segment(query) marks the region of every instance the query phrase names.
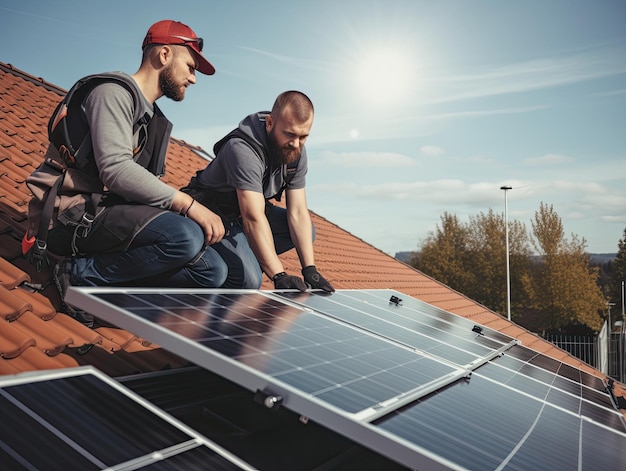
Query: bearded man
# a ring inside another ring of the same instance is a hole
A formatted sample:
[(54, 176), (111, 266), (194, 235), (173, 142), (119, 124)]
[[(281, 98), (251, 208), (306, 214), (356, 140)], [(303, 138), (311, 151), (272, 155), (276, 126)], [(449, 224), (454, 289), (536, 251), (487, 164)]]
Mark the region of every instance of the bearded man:
[[(89, 76), (79, 81), (56, 110), (50, 122), (51, 140), (43, 164), (26, 179), (33, 196), (29, 204), (29, 229), (23, 240), (23, 253), (40, 268), (54, 256), (61, 257), (54, 269), (53, 278), (63, 300), (68, 286), (118, 285), (123, 286), (218, 287), (226, 280), (227, 266), (212, 246), (221, 240), (225, 232), (221, 218), (193, 200), (190, 196), (161, 182), (171, 125), (154, 102), (162, 96), (181, 102), (189, 86), (196, 83), (196, 71), (211, 76), (216, 70), (202, 54), (203, 41), (187, 25), (171, 20), (163, 20), (151, 25), (144, 39), (141, 65), (134, 75), (117, 72)], [(65, 304), (66, 312), (89, 326), (93, 324), (93, 316)], [(67, 129), (58, 143), (56, 128), (65, 121)]]
[[(314, 110), (311, 100), (300, 91), (285, 91), (277, 97), (271, 111), (254, 113), (243, 119), (237, 128), (222, 139), (214, 147), (215, 158), (192, 178), (188, 186), (182, 190), (221, 216), (227, 231), (225, 237), (214, 247), (228, 265), (228, 276), (223, 287), (257, 289), (261, 286), (263, 272), (273, 281), (276, 289), (294, 289), (305, 291), (309, 287), (333, 293), (334, 287), (316, 270), (313, 243), (315, 234), (307, 204), (305, 190), (305, 176), (307, 172), (307, 154), (304, 146), (313, 124)], [(302, 269), (302, 277), (287, 274), (278, 255), (295, 247)], [(284, 192), (286, 208), (273, 204), (271, 200), (280, 200)]]

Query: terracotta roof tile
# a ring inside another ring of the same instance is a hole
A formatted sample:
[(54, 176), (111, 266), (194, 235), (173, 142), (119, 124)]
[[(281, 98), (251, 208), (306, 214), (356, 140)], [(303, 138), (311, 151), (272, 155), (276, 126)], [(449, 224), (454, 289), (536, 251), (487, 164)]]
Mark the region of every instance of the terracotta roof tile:
[(11, 290), (11, 295), (16, 298), (28, 303), (31, 311), (40, 318), (47, 321), (55, 317), (57, 313), (54, 307), (48, 298), (37, 292), (31, 292), (21, 289)]
[(15, 358), (25, 351), (30, 347), (35, 345), (35, 339), (18, 329), (16, 329), (6, 321), (0, 319), (0, 356), (5, 359)]
[(18, 356), (12, 359), (0, 359), (0, 374), (13, 374), (21, 372), (43, 370), (73, 367), (80, 365), (72, 357), (62, 353), (52, 357), (46, 354), (37, 348), (32, 347), (26, 349)]
[(33, 309), (29, 301), (14, 295), (13, 292), (19, 290), (9, 290), (3, 286), (0, 285), (0, 316), (4, 318), (5, 321), (11, 322), (18, 318), (25, 312)]
[(127, 346), (138, 337), (133, 334), (123, 330), (105, 327), (101, 327), (96, 329), (101, 336), (105, 339), (110, 341), (123, 350)]
[(117, 343), (109, 338), (105, 337), (100, 334), (102, 336), (102, 340), (98, 346), (102, 348), (105, 351), (109, 353), (114, 353), (119, 351), (122, 350), (122, 346)]
[[(113, 376), (183, 365), (185, 361), (125, 331), (104, 325), (91, 331), (66, 315), (55, 313), (59, 306), (58, 294), (49, 284), (49, 270), (38, 274), (21, 255), (20, 240), (26, 228), (26, 213), (30, 194), (23, 180), (39, 165), (47, 145), (46, 130), (48, 117), (65, 91), (41, 79), (0, 62), (0, 287), (0, 341), (0, 374), (39, 369), (57, 368), (79, 364), (91, 364)], [(312, 217), (317, 233), (315, 244), (316, 262), (320, 269), (338, 289), (394, 289), (443, 309), (518, 338), (525, 346), (603, 378), (601, 373), (539, 337), (509, 322), (505, 318), (370, 245), (312, 211)], [(195, 172), (205, 166), (211, 156), (204, 150), (172, 137), (167, 156), (165, 182), (176, 188), (184, 186)], [(300, 273), (298, 257), (292, 251), (280, 256), (287, 271)], [(43, 285), (43, 295), (18, 288)], [(44, 353), (45, 347), (56, 353), (66, 343), (65, 351), (52, 357)], [(273, 288), (272, 282), (264, 278), (263, 289)], [(5, 321), (6, 317), (18, 319), (12, 323)], [(23, 332), (16, 327), (28, 325)]]
[(30, 281), (30, 276), (25, 272), (21, 270), (16, 266), (4, 259), (0, 259), (0, 285), (8, 289), (12, 289), (18, 286), (22, 283), (26, 281)]
[(73, 340), (66, 333), (55, 328), (53, 324), (45, 321), (28, 310), (11, 323), (15, 328), (35, 339), (35, 345), (46, 354), (50, 356), (54, 356), (61, 352)]
[(70, 339), (69, 343), (66, 345), (69, 347), (82, 347), (86, 345), (94, 345), (102, 343), (103, 339), (100, 333), (76, 321), (70, 317), (61, 313), (57, 314), (52, 319), (48, 320), (49, 324), (58, 330), (65, 333)]

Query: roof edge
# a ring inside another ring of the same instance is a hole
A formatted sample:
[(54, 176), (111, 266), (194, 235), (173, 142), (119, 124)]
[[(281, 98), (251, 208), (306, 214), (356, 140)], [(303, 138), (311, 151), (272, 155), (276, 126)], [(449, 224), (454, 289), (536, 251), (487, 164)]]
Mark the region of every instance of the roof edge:
[(46, 81), (42, 78), (31, 75), (22, 70), (17, 68), (11, 64), (5, 63), (0, 61), (0, 70), (4, 70), (6, 72), (19, 77), (37, 85), (42, 86), (48, 90), (52, 91), (60, 95), (65, 95), (68, 91), (64, 89)]

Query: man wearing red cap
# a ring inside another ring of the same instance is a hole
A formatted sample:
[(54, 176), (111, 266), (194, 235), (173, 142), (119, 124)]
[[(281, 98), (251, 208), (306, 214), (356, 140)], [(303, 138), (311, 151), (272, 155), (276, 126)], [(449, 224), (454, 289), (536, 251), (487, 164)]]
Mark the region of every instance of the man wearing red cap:
[[(141, 65), (133, 75), (117, 72), (90, 76), (78, 82), (52, 117), (50, 125), (51, 141), (43, 163), (26, 181), (34, 196), (29, 205), (29, 230), (24, 239), (23, 252), (40, 266), (47, 261), (47, 252), (63, 257), (55, 267), (53, 277), (63, 300), (69, 285), (87, 286), (112, 285), (191, 287), (220, 287), (227, 277), (227, 266), (211, 246), (223, 238), (225, 231), (221, 218), (193, 200), (188, 194), (176, 190), (161, 181), (171, 124), (160, 111), (155, 102), (163, 95), (177, 102), (183, 100), (187, 87), (196, 83), (195, 70), (207, 75), (214, 75), (215, 69), (202, 53), (203, 42), (188, 25), (165, 19), (151, 26), (144, 39)], [(68, 313), (88, 325), (93, 325), (93, 316), (66, 305)], [(67, 133), (58, 133), (59, 123), (66, 124)]]

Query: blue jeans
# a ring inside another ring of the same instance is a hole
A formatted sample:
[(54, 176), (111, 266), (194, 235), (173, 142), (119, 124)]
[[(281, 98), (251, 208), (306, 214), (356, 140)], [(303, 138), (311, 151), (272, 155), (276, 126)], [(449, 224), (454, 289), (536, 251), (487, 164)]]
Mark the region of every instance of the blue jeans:
[[(261, 287), (263, 273), (255, 255), (249, 245), (243, 230), (241, 218), (230, 222), (226, 228), (228, 233), (219, 243), (212, 246), (228, 266), (228, 275), (222, 287), (236, 289), (257, 289)], [(293, 248), (294, 246), (289, 229), (286, 209), (274, 205), (266, 204), (266, 214), (273, 236), (276, 253), (281, 254)], [(312, 226), (313, 239), (315, 237), (315, 230)]]
[(171, 212), (166, 212), (157, 217), (138, 233), (127, 250), (120, 252), (99, 253), (84, 257), (75, 257), (69, 282), (74, 285), (93, 286), (107, 285), (130, 286), (179, 287), (188, 288), (213, 288), (222, 286), (226, 280), (228, 268), (223, 259), (213, 247), (204, 247), (204, 234), (199, 225), (192, 220)]

